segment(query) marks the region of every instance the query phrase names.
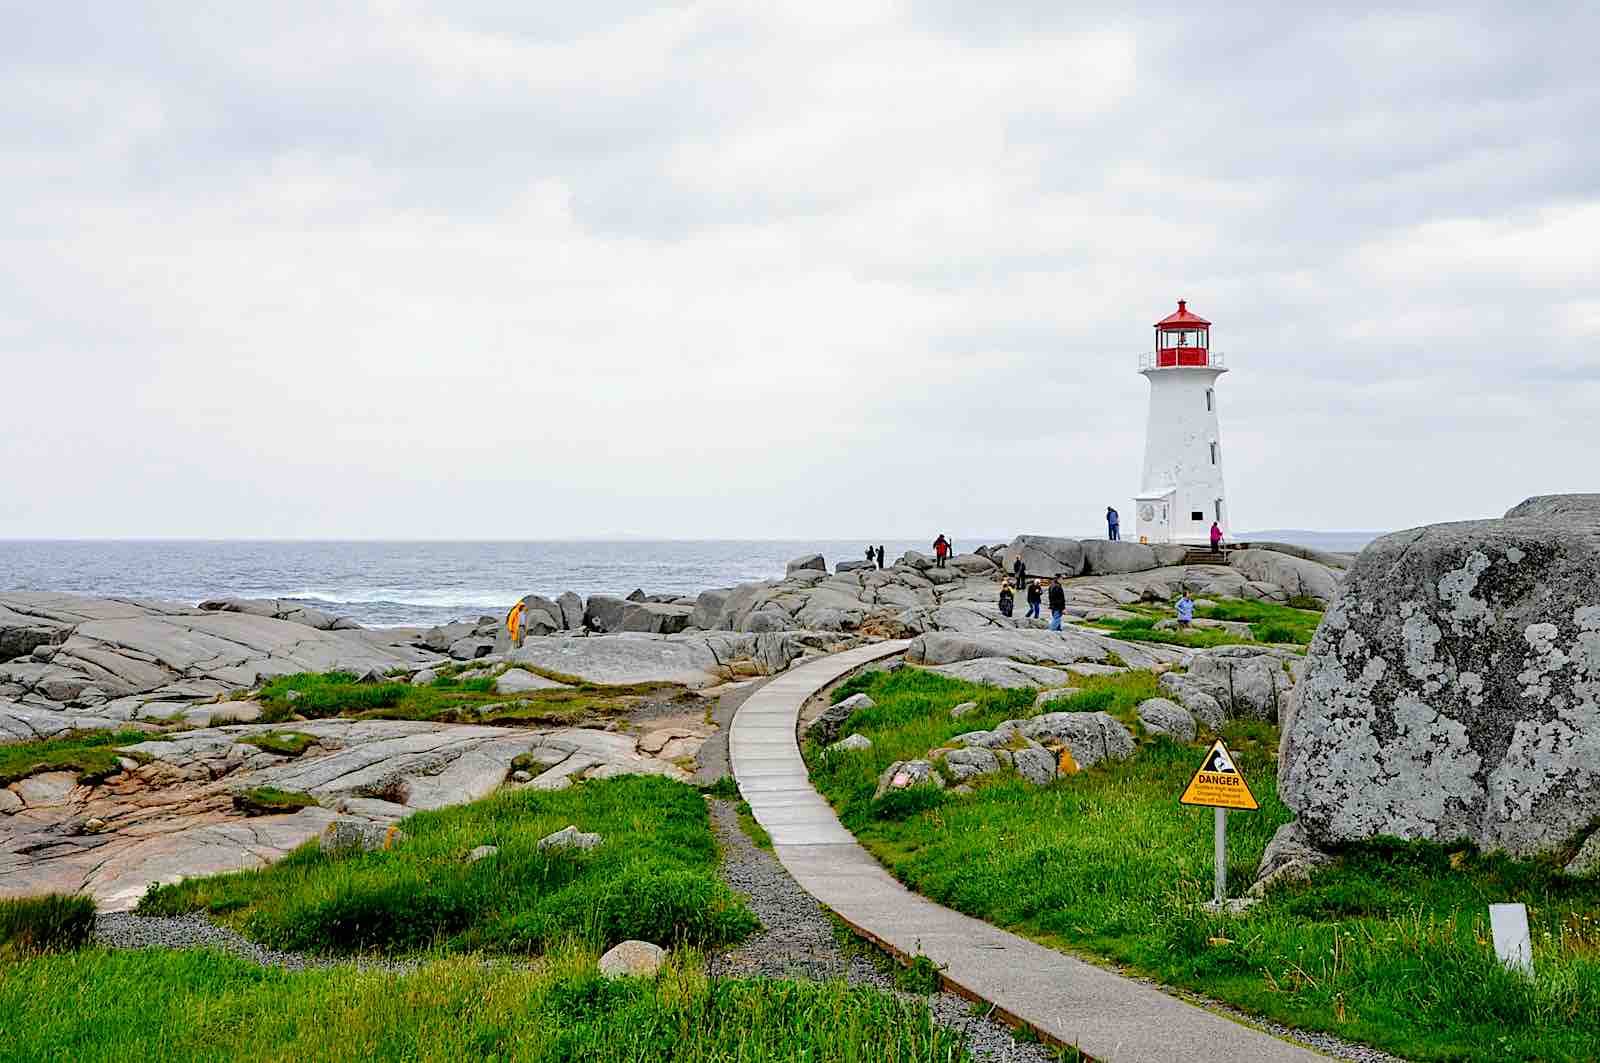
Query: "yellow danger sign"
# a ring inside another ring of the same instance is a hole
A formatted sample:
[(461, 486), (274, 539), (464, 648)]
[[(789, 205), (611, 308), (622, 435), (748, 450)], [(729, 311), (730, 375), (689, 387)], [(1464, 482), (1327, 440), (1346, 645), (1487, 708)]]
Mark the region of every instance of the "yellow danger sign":
[(1248, 786), (1222, 741), (1218, 739), (1212, 744), (1204, 760), (1180, 798), (1181, 804), (1229, 809), (1258, 810), (1258, 805)]

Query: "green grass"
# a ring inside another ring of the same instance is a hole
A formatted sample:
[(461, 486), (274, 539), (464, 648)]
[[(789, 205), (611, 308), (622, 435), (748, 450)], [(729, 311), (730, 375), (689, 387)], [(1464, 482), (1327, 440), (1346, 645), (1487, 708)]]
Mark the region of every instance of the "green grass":
[(754, 817), (752, 809), (748, 802), (741, 799), (737, 805), (737, 816), (740, 827), (756, 847), (772, 853), (773, 843), (769, 833), (759, 823)]
[(751, 1063), (762, 1060), (828, 1061), (835, 1063), (964, 1063), (968, 1058), (956, 1034), (932, 1023), (924, 1003), (837, 982), (707, 979), (691, 957), (678, 957), (658, 979), (605, 980), (596, 973), (593, 952), (566, 946), (534, 969), (484, 963), (475, 957), (445, 957), (404, 975), (347, 966), (297, 972), (261, 967), (213, 951), (93, 951), (33, 958), (0, 967), (0, 1058), (17, 1061), (52, 1060), (99, 1063), (235, 1060), (425, 1061), (490, 1060), (530, 1063)]
[[(571, 724), (596, 716), (612, 716), (629, 711), (647, 696), (672, 695), (687, 701), (695, 696), (670, 683), (645, 683), (615, 686), (589, 683), (564, 675), (556, 681), (572, 680), (571, 688), (534, 691), (515, 695), (494, 693), (494, 676), (459, 677), (461, 666), (449, 666), (428, 685), (414, 686), (407, 682), (362, 683), (350, 672), (302, 673), (271, 678), (254, 697), (263, 707), (262, 722), (281, 723), (296, 715), (308, 718), (339, 716), (389, 719), (502, 724)], [(541, 669), (526, 669), (545, 676)]]
[(258, 787), (233, 795), (233, 806), (248, 816), (291, 814), (307, 807), (317, 806), (318, 802), (309, 794), (282, 790), (272, 787)]
[[(878, 773), (892, 761), (921, 755), (954, 732), (992, 726), (1015, 711), (1023, 697), (907, 669), (857, 683), (879, 704), (854, 715), (847, 726), (873, 740), (872, 750), (823, 756), (808, 749), (814, 779), (852, 831), (907, 885), (939, 902), (1062, 948), (1094, 955), (1301, 1028), (1328, 1030), (1418, 1060), (1591, 1060), (1600, 1041), (1600, 883), (1567, 878), (1549, 864), (1478, 855), (1468, 847), (1379, 842), (1352, 848), (1310, 884), (1282, 887), (1241, 918), (1209, 916), (1198, 903), (1210, 896), (1212, 814), (1176, 803), (1203, 750), (1159, 737), (1142, 741), (1134, 760), (1090, 768), (1040, 789), (1008, 776), (896, 819), (877, 815), (870, 799)], [(1241, 896), (1273, 831), (1290, 818), (1275, 789), (1276, 728), (1255, 723), (1230, 725), (1224, 733), (1262, 809), (1229, 816), (1229, 891)], [(1527, 903), (1535, 938), (1536, 981), (1526, 982), (1499, 969), (1490, 944), (1486, 905), (1500, 900)], [(964, 700), (978, 700), (980, 712), (950, 722), (948, 708)]]
[(1257, 641), (1308, 645), (1322, 619), (1322, 612), (1318, 609), (1297, 608), (1268, 602), (1224, 599), (1214, 605), (1196, 609), (1196, 616), (1209, 619), (1250, 623), (1252, 632)]
[(1208, 648), (1225, 645), (1245, 644), (1251, 641), (1222, 629), (1192, 628), (1186, 631), (1156, 629), (1157, 617), (1142, 616), (1134, 619), (1122, 619), (1104, 618), (1088, 622), (1088, 626), (1105, 631), (1119, 639), (1195, 648)]
[(160, 736), (146, 731), (76, 731), (60, 738), (0, 746), (0, 787), (39, 773), (61, 771), (75, 771), (82, 782), (97, 781), (120, 771), (117, 761), (120, 756), (132, 756), (119, 753), (115, 747), (142, 743)]
[(34, 953), (71, 950), (83, 947), (92, 939), (96, 907), (92, 899), (81, 895), (50, 894), (36, 897), (0, 899), (0, 970), (3, 970), (3, 962)]
[(271, 732), (240, 737), (239, 742), (256, 746), (266, 752), (289, 757), (299, 757), (308, 747), (317, 741), (314, 736), (293, 732)]
[[(309, 844), (271, 867), (196, 879), (150, 890), (138, 907), (143, 914), (207, 912), (263, 943), (279, 948), (335, 953), (366, 951), (402, 953), (430, 948), (528, 954), (574, 936), (599, 949), (632, 937), (663, 944), (720, 945), (740, 939), (758, 925), (741, 900), (721, 881), (705, 801), (693, 787), (654, 776), (586, 781), (561, 792), (514, 790), (465, 806), (416, 814), (402, 823), (407, 839), (392, 851), (330, 856)], [(592, 850), (536, 851), (537, 840), (570, 824), (603, 834), (603, 844)], [(497, 859), (467, 863), (466, 854), (483, 843), (499, 846)]]

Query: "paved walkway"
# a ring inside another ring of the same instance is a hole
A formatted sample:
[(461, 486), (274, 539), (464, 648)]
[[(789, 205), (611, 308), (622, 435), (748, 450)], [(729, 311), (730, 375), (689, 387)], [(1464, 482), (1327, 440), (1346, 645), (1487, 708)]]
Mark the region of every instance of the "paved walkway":
[(795, 739), (799, 709), (813, 693), (860, 666), (904, 650), (907, 642), (884, 642), (796, 666), (772, 680), (739, 708), (729, 738), (734, 774), (759, 823), (770, 833), (780, 862), (806, 891), (864, 934), (895, 952), (929, 957), (959, 992), (995, 1005), (1006, 1017), (1018, 1019), (1103, 1063), (1192, 1063), (1203, 1060), (1285, 1063), (1326, 1063), (1327, 1057), (1216, 1015), (1149, 987), (930, 902), (896, 882), (839, 822), (828, 803), (812, 788)]

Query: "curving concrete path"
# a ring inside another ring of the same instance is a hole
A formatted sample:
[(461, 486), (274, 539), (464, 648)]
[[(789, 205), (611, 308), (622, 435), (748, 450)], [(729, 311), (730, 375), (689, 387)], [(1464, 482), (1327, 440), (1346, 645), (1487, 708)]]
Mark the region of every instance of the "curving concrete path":
[(812, 694), (864, 664), (904, 651), (907, 641), (865, 646), (794, 667), (770, 681), (739, 708), (728, 739), (734, 775), (757, 820), (770, 833), (779, 860), (802, 887), (859, 931), (899, 955), (927, 955), (954, 990), (991, 1004), (1007, 1019), (1021, 1022), (1061, 1044), (1075, 1046), (1100, 1063), (1193, 1063), (1197, 1060), (1227, 1060), (1236, 1063), (1312, 1063), (1328, 1058), (1192, 1005), (1139, 983), (938, 905), (910, 891), (892, 878), (840, 823), (825, 799), (812, 788), (795, 738), (800, 707)]

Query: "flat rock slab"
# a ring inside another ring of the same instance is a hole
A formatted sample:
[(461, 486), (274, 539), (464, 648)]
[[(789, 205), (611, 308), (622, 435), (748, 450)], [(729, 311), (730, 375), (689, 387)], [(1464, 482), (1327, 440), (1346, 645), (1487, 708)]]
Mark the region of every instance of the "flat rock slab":
[[(897, 642), (864, 647), (794, 669), (764, 686), (738, 710), (729, 740), (734, 772), (757, 820), (771, 835), (779, 859), (801, 886), (847, 921), (903, 955), (927, 955), (962, 992), (995, 1004), (1064, 1043), (1072, 1044), (1102, 1063), (1192, 1063), (1196, 1060), (1227, 1059), (1244, 1063), (1310, 1063), (1325, 1057), (1170, 997), (1157, 990), (934, 904), (897, 883), (845, 830), (822, 797), (810, 789), (794, 735), (801, 705), (828, 683), (873, 660), (901, 651), (909, 643)], [(776, 757), (769, 751), (776, 745), (786, 751)]]
[[(572, 778), (657, 773), (686, 782), (689, 776), (677, 766), (639, 751), (634, 735), (575, 728), (544, 731), (412, 721), (326, 719), (279, 725), (229, 725), (159, 736), (121, 748), (131, 756), (122, 772), (95, 786), (79, 784), (72, 772), (39, 773), (0, 792), (0, 898), (52, 892), (86, 892), (107, 912), (132, 908), (152, 882), (171, 883), (185, 877), (265, 866), (314, 838), (335, 818), (356, 818), (387, 826), (414, 812), (468, 802), (491, 794), (506, 781), (515, 758), (527, 752), (544, 770), (542, 788), (569, 784)], [(233, 793), (264, 786), (312, 795), (320, 804), (288, 815), (245, 818), (233, 808)], [(297, 759), (268, 753), (243, 740), (255, 735), (284, 730), (309, 735), (316, 741)], [(91, 835), (81, 826), (92, 817), (106, 825)]]

